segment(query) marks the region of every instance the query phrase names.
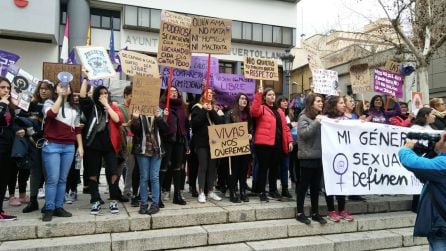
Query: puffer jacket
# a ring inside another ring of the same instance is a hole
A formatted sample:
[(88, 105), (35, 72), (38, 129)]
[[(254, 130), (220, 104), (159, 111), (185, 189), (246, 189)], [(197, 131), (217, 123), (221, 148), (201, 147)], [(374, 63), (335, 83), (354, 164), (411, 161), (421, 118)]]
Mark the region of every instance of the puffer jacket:
[(298, 159), (318, 159), (322, 158), (321, 143), (321, 126), (320, 122), (314, 119), (309, 118), (305, 113), (301, 113), (303, 114), (299, 117), (298, 124), (298, 129), (299, 133), (298, 142), (299, 147), (298, 148)]
[(207, 111), (201, 104), (198, 103), (193, 106), (191, 116), (192, 140), (194, 147), (199, 148), (209, 148), (209, 141), (208, 126), (212, 124), (223, 124), (225, 119), (223, 116), (219, 116), (217, 112), (214, 110)]
[[(263, 145), (274, 146), (275, 142), (276, 128), (276, 118), (272, 110), (266, 105), (262, 104), (262, 93), (257, 93), (255, 97), (250, 111), (252, 117), (256, 118), (256, 126), (254, 136), (254, 143), (259, 145)], [(293, 142), (289, 127), (287, 125), (285, 115), (281, 109), (278, 109), (278, 112), (281, 118), (282, 130), (283, 128), (282, 137), (282, 149), (285, 154), (289, 154), (289, 143)]]
[(421, 193), (418, 208), (418, 212), (414, 229), (414, 236), (425, 237), (434, 237), (438, 239), (446, 239), (446, 219), (443, 217), (446, 211), (446, 153), (442, 153), (434, 158), (430, 159), (418, 156), (412, 149), (404, 147), (399, 152), (399, 158), (401, 163), (405, 168), (414, 173), (416, 177), (425, 183), (425, 184)]

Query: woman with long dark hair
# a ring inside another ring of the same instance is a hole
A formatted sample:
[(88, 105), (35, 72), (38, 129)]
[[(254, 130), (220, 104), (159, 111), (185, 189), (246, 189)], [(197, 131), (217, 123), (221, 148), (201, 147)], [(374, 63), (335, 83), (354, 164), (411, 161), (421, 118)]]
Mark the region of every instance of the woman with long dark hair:
[(373, 96), (370, 102), (370, 107), (367, 113), (367, 117), (364, 119), (369, 122), (370, 122), (386, 124), (389, 124), (389, 119), (394, 116), (399, 115), (401, 111), (400, 109), (400, 105), (397, 101), (395, 97), (391, 98), (395, 101), (394, 104), (394, 109), (392, 110), (385, 110), (384, 106), (384, 102), (382, 96), (380, 95), (376, 95), (374, 96)]
[(280, 195), (277, 191), (277, 178), (279, 173), (280, 165), (283, 154), (287, 154), (292, 151), (293, 146), (292, 139), (289, 128), (287, 125), (284, 112), (275, 105), (275, 94), (273, 89), (267, 88), (264, 90), (260, 87), (254, 99), (251, 109), (251, 116), (256, 119), (256, 125), (254, 139), (256, 154), (258, 160), (259, 166), (257, 184), (257, 192), (259, 192), (260, 201), (268, 202), (269, 200), (265, 192), (266, 183), (268, 170), (269, 170), (269, 194), (272, 198), (279, 199)]

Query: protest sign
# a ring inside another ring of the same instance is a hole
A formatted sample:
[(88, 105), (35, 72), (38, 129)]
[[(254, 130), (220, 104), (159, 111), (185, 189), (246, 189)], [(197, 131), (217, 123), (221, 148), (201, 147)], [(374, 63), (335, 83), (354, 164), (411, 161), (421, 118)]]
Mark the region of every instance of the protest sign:
[[(180, 92), (185, 92), (195, 94), (201, 94), (204, 88), (203, 89), (202, 83), (206, 76), (207, 67), (207, 63), (208, 57), (204, 56), (192, 56), (191, 65), (189, 70), (178, 69), (174, 69), (173, 74), (172, 86), (176, 87)], [(168, 83), (169, 71), (169, 67), (161, 66), (162, 84), (161, 88), (166, 90)], [(210, 72), (211, 74), (219, 72), (219, 68), (218, 59), (214, 57), (211, 57), (211, 61)]]
[(302, 47), (307, 53), (307, 58), (310, 69), (313, 71), (317, 69), (324, 69), (324, 67), (320, 58), (318, 50), (317, 50), (304, 42), (302, 43)]
[(370, 78), (370, 74), (368, 66), (368, 64), (360, 64), (358, 65), (354, 65), (350, 67), (350, 77), (352, 88), (352, 92), (356, 94), (358, 94), (372, 91)]
[(135, 75), (133, 79), (133, 85), (132, 98), (130, 106), (130, 110), (131, 114), (138, 110), (141, 115), (154, 116), (155, 111), (159, 109), (159, 103), (160, 85), (161, 80), (158, 78), (150, 77)]
[(399, 161), (398, 152), (405, 143), (406, 136), (409, 131), (414, 131), (413, 129), (376, 123), (367, 123), (357, 120), (345, 120), (337, 121), (330, 119), (323, 119), (321, 128), (322, 150), (325, 188), (328, 195), (356, 195), (379, 194), (418, 194), (422, 187), (422, 183), (410, 172), (403, 167)]
[(0, 51), (0, 76), (6, 76), (8, 69), (9, 66), (15, 64), (20, 58), (21, 57), (13, 53), (1, 50)]
[(415, 116), (418, 112), (423, 106), (422, 99), (423, 101), (423, 93), (421, 92), (411, 92), (411, 112), (415, 114)]
[(156, 58), (151, 57), (140, 53), (124, 50), (120, 50), (119, 54), (121, 62), (122, 70), (124, 73), (130, 76), (137, 74), (141, 76), (145, 76), (158, 77), (159, 73), (158, 66)]
[(239, 123), (233, 123), (229, 124), (208, 126), (209, 140), (211, 159), (250, 154), (249, 134), (247, 122), (241, 122)]
[(268, 59), (252, 57), (245, 56), (243, 60), (244, 62), (244, 76), (247, 78), (263, 80), (270, 80), (277, 81), (279, 80), (278, 76), (278, 65), (275, 59)]
[(255, 80), (246, 78), (242, 75), (236, 74), (213, 74), (211, 77), (211, 86), (215, 93), (215, 100), (217, 104), (224, 105), (232, 106), (234, 104), (236, 96), (240, 93), (246, 94), (251, 102), (254, 97), (255, 89), (256, 85)]
[(73, 79), (71, 82), (71, 86), (73, 94), (74, 93), (79, 93), (80, 91), (82, 71), (82, 66), (78, 64), (72, 64), (52, 63), (44, 62), (43, 65), (43, 79), (47, 79), (56, 84), (60, 81), (57, 76), (59, 72), (69, 72), (73, 75)]
[(81, 46), (77, 46), (76, 49), (79, 58), (81, 62), (84, 67), (88, 72), (88, 76), (89, 80), (104, 79), (113, 77), (116, 73), (113, 66), (111, 62), (108, 54), (105, 49), (106, 48), (101, 47)]
[(191, 48), (192, 52), (200, 53), (217, 54), (230, 54), (231, 46), (232, 31), (231, 28), (232, 24), (232, 20), (226, 19), (221, 19), (205, 17), (199, 17), (197, 16), (192, 18), (191, 33), (192, 33), (191, 40)]
[(313, 90), (315, 93), (338, 96), (339, 92), (338, 73), (335, 71), (319, 69), (316, 69), (312, 71), (313, 77), (313, 86), (314, 90)]
[(11, 97), (14, 104), (21, 109), (25, 111), (28, 111), (30, 103), (32, 100), (33, 94), (36, 92), (38, 83), (39, 80), (31, 75), (29, 73), (15, 65), (10, 65), (7, 72), (5, 77), (10, 81), (12, 85), (11, 92)]
[(163, 10), (161, 13), (161, 22), (158, 49), (157, 60), (159, 65), (182, 69), (189, 69), (191, 61), (190, 39), (191, 37), (191, 18), (186, 16)]
[(385, 66), (384, 69), (391, 72), (398, 74), (402, 73), (401, 72), (401, 64), (397, 62), (390, 60), (388, 61), (387, 61)]
[(402, 75), (381, 69), (375, 69), (374, 74), (374, 91), (380, 93), (388, 95), (395, 96), (401, 98), (403, 95), (402, 87), (403, 81)]

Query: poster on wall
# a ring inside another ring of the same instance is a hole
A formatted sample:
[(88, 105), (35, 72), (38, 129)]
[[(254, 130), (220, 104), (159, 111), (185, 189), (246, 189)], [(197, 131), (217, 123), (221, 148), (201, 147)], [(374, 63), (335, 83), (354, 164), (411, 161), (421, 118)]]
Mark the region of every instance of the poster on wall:
[(82, 46), (78, 46), (76, 49), (78, 57), (77, 58), (81, 60), (82, 65), (88, 72), (88, 78), (91, 80), (103, 79), (112, 78), (116, 73), (105, 48), (101, 47)]
[(228, 19), (221, 19), (206, 17), (194, 16), (196, 17), (192, 17), (191, 36), (191, 48), (192, 52), (198, 53), (217, 54), (230, 54), (231, 48), (232, 29), (231, 28), (232, 24), (232, 20)]
[(313, 75), (313, 92), (321, 94), (339, 96), (339, 91), (338, 72), (329, 70), (317, 69), (312, 71)]
[(277, 81), (279, 80), (278, 67), (277, 61), (275, 59), (271, 59), (252, 57), (245, 56), (243, 60), (244, 64), (244, 76), (247, 78), (263, 80), (270, 80)]

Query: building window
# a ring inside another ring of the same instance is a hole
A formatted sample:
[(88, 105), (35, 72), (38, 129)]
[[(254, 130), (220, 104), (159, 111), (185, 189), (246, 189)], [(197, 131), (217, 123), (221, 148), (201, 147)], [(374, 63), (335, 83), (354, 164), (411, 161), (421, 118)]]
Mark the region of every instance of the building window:
[(150, 26), (150, 10), (148, 9), (142, 8), (138, 8), (138, 26), (143, 27), (149, 28)]
[(157, 9), (142, 8), (138, 7), (130, 6), (125, 6), (124, 9), (124, 21), (125, 19), (124, 26), (126, 28), (140, 30), (159, 31), (160, 25), (160, 20), (161, 10)]
[(137, 17), (137, 11), (138, 11), (137, 7), (129, 6), (125, 6), (124, 11), (124, 24), (127, 25), (133, 26), (137, 26), (137, 18), (134, 17)]
[(219, 63), (219, 73), (235, 74), (235, 68), (234, 63), (229, 62), (225, 62), (220, 60)]
[(150, 10), (151, 16), (151, 24), (150, 24), (152, 28), (158, 29), (160, 28), (161, 10), (156, 9), (152, 9)]
[(252, 28), (253, 32), (253, 41), (256, 41), (261, 42), (262, 40), (262, 25), (260, 24), (253, 24), (253, 30)]
[(102, 16), (101, 19), (101, 28), (110, 28), (111, 19), (110, 17)]
[(232, 38), (235, 39), (240, 39), (242, 38), (241, 33), (242, 35), (242, 23), (238, 21), (233, 21), (232, 24)]
[(263, 42), (268, 43), (272, 43), (272, 35), (273, 29), (271, 25), (263, 25)]
[(242, 30), (243, 34), (242, 39), (247, 40), (252, 40), (252, 24), (250, 23), (243, 23)]
[(283, 33), (282, 39), (283, 39), (282, 43), (285, 44), (293, 44), (293, 30), (290, 28), (283, 27), (282, 29)]
[[(90, 17), (91, 27), (93, 28), (106, 29), (110, 29), (112, 20), (113, 18), (113, 29), (119, 31), (121, 27), (121, 22), (120, 18), (121, 14), (119, 11), (106, 10), (102, 9), (91, 9), (90, 12)], [(60, 24), (65, 25), (66, 23), (67, 10), (67, 6), (65, 5), (61, 5), (61, 17)]]
[(281, 27), (276, 27), (275, 25), (273, 28), (273, 43), (280, 44), (282, 43), (282, 31)]
[(91, 26), (91, 27), (96, 28), (101, 28), (101, 17), (97, 15), (91, 15), (91, 20), (90, 18)]

